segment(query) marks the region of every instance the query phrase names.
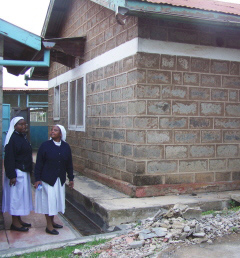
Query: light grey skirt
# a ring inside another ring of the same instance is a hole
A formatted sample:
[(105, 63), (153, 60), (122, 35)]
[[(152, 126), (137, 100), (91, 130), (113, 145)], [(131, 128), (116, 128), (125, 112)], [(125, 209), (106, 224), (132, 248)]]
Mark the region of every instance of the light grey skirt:
[(11, 188), (9, 184), (10, 180), (5, 175), (4, 178), (3, 194), (2, 203), (2, 213), (7, 212), (11, 215), (20, 216), (29, 215), (29, 213), (33, 210), (32, 193), (30, 178), (30, 174), (26, 172), (24, 172), (18, 169), (16, 169), (17, 177), (17, 181), (15, 186), (11, 186)]
[(42, 182), (42, 189), (40, 190), (36, 189), (35, 196), (35, 212), (37, 213), (44, 214), (48, 214), (49, 216), (53, 216), (58, 214), (58, 212), (64, 213), (65, 211), (65, 184), (61, 185), (61, 182), (59, 177), (54, 185), (55, 186), (50, 186), (50, 185), (44, 182)]

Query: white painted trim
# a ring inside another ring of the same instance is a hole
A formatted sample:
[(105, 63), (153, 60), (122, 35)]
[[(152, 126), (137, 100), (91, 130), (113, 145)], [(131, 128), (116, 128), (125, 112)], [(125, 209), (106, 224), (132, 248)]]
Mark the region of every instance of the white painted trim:
[(189, 56), (193, 57), (219, 60), (234, 61), (240, 62), (240, 50), (216, 47), (196, 45), (181, 43), (168, 42), (155, 40), (145, 39), (139, 38), (135, 38), (87, 62), (74, 69), (71, 70), (49, 81), (48, 87), (50, 88), (54, 87), (68, 81), (77, 79), (77, 78), (85, 76), (88, 73), (92, 71), (100, 68), (122, 59), (140, 52), (172, 55), (183, 56)]
[(208, 46), (197, 45), (180, 43), (169, 42), (153, 40), (139, 38), (139, 44), (138, 51), (141, 52), (152, 53), (172, 55), (183, 56), (187, 56), (201, 58), (213, 59), (218, 60), (235, 61), (240, 62), (240, 50)]
[(74, 80), (81, 77), (85, 76), (88, 73), (92, 71), (108, 65), (116, 61), (118, 61), (126, 57), (134, 55), (137, 51), (138, 42), (138, 38), (136, 38), (123, 44), (87, 62), (83, 64), (78, 67), (67, 72), (49, 81), (49, 88), (51, 88), (58, 84), (61, 84), (68, 81)]

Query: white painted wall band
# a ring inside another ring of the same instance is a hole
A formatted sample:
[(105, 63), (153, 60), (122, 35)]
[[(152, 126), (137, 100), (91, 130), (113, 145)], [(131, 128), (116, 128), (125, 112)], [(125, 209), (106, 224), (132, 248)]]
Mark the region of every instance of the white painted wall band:
[(164, 54), (182, 56), (186, 56), (219, 60), (231, 61), (235, 61), (240, 62), (240, 50), (234, 49), (230, 49), (217, 47), (194, 45), (190, 44), (169, 42), (146, 39), (139, 38), (135, 38), (85, 63), (80, 66), (50, 80), (48, 84), (49, 88), (54, 87), (68, 81), (74, 80), (85, 75), (90, 72), (117, 61), (140, 52), (160, 54)]

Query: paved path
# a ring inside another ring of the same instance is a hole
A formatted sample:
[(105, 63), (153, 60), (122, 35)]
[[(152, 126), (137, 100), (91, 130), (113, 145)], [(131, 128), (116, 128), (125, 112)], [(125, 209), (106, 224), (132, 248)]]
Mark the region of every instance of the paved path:
[[(0, 257), (4, 257), (9, 256), (16, 253), (24, 253), (31, 250), (45, 250), (49, 249), (48, 245), (52, 245), (61, 243), (63, 245), (65, 241), (70, 241), (78, 239), (82, 237), (80, 233), (72, 227), (64, 217), (60, 215), (56, 216), (55, 219), (56, 223), (61, 224), (65, 227), (59, 230), (59, 235), (50, 235), (45, 232), (46, 226), (46, 220), (44, 214), (37, 214), (32, 212), (27, 216), (22, 216), (22, 219), (27, 222), (32, 224), (32, 226), (28, 232), (22, 232), (14, 231), (10, 230), (11, 220), (11, 216), (7, 213), (3, 213), (4, 219), (4, 226), (5, 230), (0, 230)], [(34, 199), (35, 191), (33, 187), (32, 194)]]
[(169, 247), (169, 249), (165, 251), (158, 256), (158, 258), (213, 258), (239, 258), (240, 256), (240, 234), (231, 234), (218, 239), (214, 241), (214, 243), (210, 245), (210, 244), (205, 243), (198, 245), (185, 246), (180, 245)]
[[(0, 230), (0, 257), (10, 257), (27, 253), (38, 251), (46, 251), (46, 250), (58, 248), (66, 246), (75, 245), (88, 242), (98, 238), (112, 238), (117, 236), (120, 232), (107, 233), (102, 235), (82, 236), (71, 223), (70, 223), (61, 215), (55, 216), (55, 222), (64, 226), (62, 229), (58, 229), (60, 235), (53, 235), (45, 233), (46, 226), (46, 222), (44, 214), (39, 214), (32, 212), (27, 216), (22, 216), (22, 219), (32, 225), (28, 232), (22, 232), (14, 231), (10, 230), (11, 220), (11, 216), (7, 213), (3, 213), (4, 219), (4, 230)], [(34, 199), (35, 191), (33, 187), (33, 201)]]
[(81, 236), (62, 216), (58, 215), (55, 221), (60, 224), (64, 225), (63, 229), (59, 229), (59, 235), (58, 236), (47, 234), (45, 231), (46, 225), (45, 216), (41, 214), (36, 214), (32, 211), (31, 214), (27, 216), (22, 217), (25, 221), (32, 224), (32, 226), (28, 232), (20, 232), (9, 230), (11, 223), (11, 216), (7, 213), (4, 214), (5, 230), (0, 230), (0, 257), (4, 257), (4, 255), (9, 255), (16, 252), (24, 253), (24, 249), (25, 250), (31, 249), (32, 250), (38, 246), (38, 247), (61, 242), (75, 240)]

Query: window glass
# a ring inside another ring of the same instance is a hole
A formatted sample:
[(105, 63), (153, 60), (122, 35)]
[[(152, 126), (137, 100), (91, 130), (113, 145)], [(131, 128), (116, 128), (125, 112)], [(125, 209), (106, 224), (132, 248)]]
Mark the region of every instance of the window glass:
[(80, 78), (69, 83), (69, 89), (69, 129), (76, 130), (84, 130), (84, 111), (85, 113), (84, 105), (85, 101), (84, 100), (84, 78)]
[(78, 113), (77, 118), (77, 125), (78, 125), (82, 126), (83, 124), (83, 100), (84, 102), (83, 95), (83, 78), (77, 80), (77, 109)]
[(54, 89), (54, 99), (53, 112), (53, 116), (55, 120), (60, 119), (60, 87), (58, 86), (57, 85)]
[(75, 107), (76, 97), (75, 99), (76, 93), (75, 95), (76, 89), (76, 81), (72, 81), (70, 84), (70, 104), (69, 108), (70, 106), (69, 112), (70, 110), (70, 125), (75, 125), (75, 118), (76, 112)]
[(30, 122), (38, 122), (36, 123), (43, 122), (47, 122), (47, 108), (31, 108), (30, 111)]

